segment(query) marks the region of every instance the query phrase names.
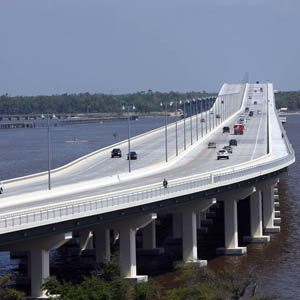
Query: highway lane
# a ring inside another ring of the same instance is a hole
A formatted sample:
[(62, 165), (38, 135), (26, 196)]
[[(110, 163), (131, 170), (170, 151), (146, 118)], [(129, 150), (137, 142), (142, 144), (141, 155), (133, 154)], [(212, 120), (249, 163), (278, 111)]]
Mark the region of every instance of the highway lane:
[[(127, 146), (126, 140), (121, 147), (123, 155), (122, 159), (110, 159), (110, 153), (111, 149), (106, 150), (84, 161), (69, 169), (60, 171), (51, 175), (51, 179), (52, 187), (57, 187), (67, 185), (78, 182), (86, 181), (107, 176), (111, 176), (118, 173), (124, 173), (128, 172), (128, 161), (126, 160)], [(131, 150), (137, 152), (138, 156), (138, 161), (131, 161), (132, 170), (134, 170), (160, 163), (165, 160), (165, 132), (163, 130), (154, 134), (131, 141)], [(34, 179), (26, 180), (16, 183), (6, 185), (4, 197), (15, 195), (31, 191), (47, 189), (47, 175)], [(206, 133), (206, 126), (213, 129), (213, 121), (218, 121), (215, 117), (217, 110), (220, 106), (220, 103), (216, 102), (215, 106), (212, 110), (215, 114), (205, 113), (198, 115), (198, 137), (202, 132)], [(175, 124), (169, 126), (168, 131), (168, 153), (169, 159), (175, 156), (176, 151), (175, 144)], [(178, 122), (178, 149), (179, 153), (183, 152), (184, 143), (183, 136), (183, 120)], [(220, 94), (224, 94), (240, 91), (242, 85), (224, 85)], [(186, 144), (187, 148), (191, 146), (191, 135), (190, 118), (186, 118)], [(196, 116), (195, 115), (192, 120), (193, 127), (192, 136), (194, 144), (197, 139), (195, 126)], [(200, 123), (201, 117), (206, 119), (205, 123)], [(221, 101), (219, 97), (217, 101)]]
[[(72, 193), (67, 196), (59, 196), (51, 199), (51, 203), (70, 201), (82, 196), (91, 196), (97, 194), (101, 194), (130, 188), (138, 186), (142, 184), (146, 185), (161, 182), (164, 177), (170, 180), (210, 171), (230, 166), (244, 162), (254, 157), (258, 157), (266, 154), (266, 146), (262, 148), (256, 146), (255, 141), (259, 140), (257, 139), (258, 134), (262, 140), (262, 144), (266, 145), (266, 126), (261, 126), (261, 124), (266, 118), (266, 101), (258, 103), (255, 107), (260, 108), (262, 112), (261, 114), (254, 114), (254, 116), (248, 120), (248, 126), (245, 135), (238, 136), (234, 136), (230, 134), (223, 134), (220, 129), (210, 137), (210, 140), (216, 141), (218, 148), (227, 144), (230, 138), (235, 138), (238, 142), (238, 147), (235, 147), (231, 155), (229, 160), (216, 160), (216, 149), (207, 149), (206, 142), (198, 147), (198, 146), (181, 160), (177, 164), (175, 168), (164, 170), (157, 174), (146, 176), (143, 179), (130, 181), (121, 182), (116, 185), (98, 187), (96, 186), (88, 191), (84, 191)], [(29, 208), (30, 206), (43, 205), (43, 200), (37, 199), (35, 203), (30, 205), (26, 203), (21, 204), (23, 200), (20, 200), (20, 205), (18, 205), (18, 209), (23, 208)], [(2, 206), (1, 212), (10, 211), (11, 207), (6, 207)], [(244, 107), (248, 105), (251, 111), (253, 103), (252, 105), (248, 100), (247, 103)], [(228, 125), (232, 127), (236, 120), (232, 120)], [(45, 201), (49, 204), (48, 200)]]

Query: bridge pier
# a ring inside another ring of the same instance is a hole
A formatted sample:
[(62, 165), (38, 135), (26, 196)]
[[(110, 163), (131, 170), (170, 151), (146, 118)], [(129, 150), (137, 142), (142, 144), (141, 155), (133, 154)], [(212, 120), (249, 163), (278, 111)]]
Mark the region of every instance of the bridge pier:
[(264, 236), (263, 234), (262, 219), (262, 194), (260, 190), (256, 190), (251, 196), (250, 194), (250, 218), (251, 236), (247, 236), (243, 239), (247, 242), (253, 243), (268, 242), (270, 241), (270, 236)]
[(224, 224), (225, 242), (225, 246), (217, 249), (217, 254), (234, 255), (243, 255), (247, 253), (247, 247), (238, 247), (238, 226), (237, 205), (238, 201), (246, 198), (257, 190), (254, 186), (250, 188), (233, 191), (235, 192), (229, 192), (222, 195), (219, 200), (224, 201)]
[(212, 198), (199, 201), (194, 201), (193, 203), (181, 206), (172, 211), (173, 219), (173, 237), (182, 238), (182, 243), (183, 263), (196, 263), (200, 266), (207, 266), (207, 260), (198, 260), (197, 233), (197, 214), (201, 213), (216, 203), (216, 199)]
[(137, 281), (148, 281), (148, 275), (137, 275), (136, 266), (136, 233), (137, 229), (141, 229), (148, 225), (154, 220), (156, 219), (157, 215), (155, 214), (147, 214), (149, 215), (140, 216), (133, 218), (127, 219), (120, 223), (118, 227), (120, 231), (120, 275), (126, 279)]
[(111, 260), (111, 254), (110, 235), (110, 230), (104, 227), (98, 227), (94, 229), (95, 239), (95, 247), (96, 259), (96, 263), (102, 263), (107, 262)]
[(1, 246), (0, 251), (16, 251), (20, 249), (24, 251), (29, 251), (29, 256), (28, 263), (30, 264), (29, 269), (29, 274), (31, 278), (31, 295), (28, 299), (47, 299), (48, 297), (46, 296), (44, 291), (42, 291), (41, 286), (46, 278), (48, 278), (50, 273), (49, 258), (49, 251), (53, 249), (57, 249), (65, 243), (72, 238), (72, 233), (68, 233), (64, 234), (59, 234), (51, 236), (41, 238), (37, 239), (28, 240), (14, 244), (7, 245)]

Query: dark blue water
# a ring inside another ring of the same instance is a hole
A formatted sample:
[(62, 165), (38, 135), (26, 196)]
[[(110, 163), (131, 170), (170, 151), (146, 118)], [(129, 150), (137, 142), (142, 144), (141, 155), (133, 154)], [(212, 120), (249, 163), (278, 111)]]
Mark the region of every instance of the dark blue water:
[[(281, 233), (273, 235), (271, 243), (251, 245), (248, 246), (248, 254), (244, 256), (228, 257), (222, 256), (210, 261), (209, 265), (215, 268), (233, 265), (244, 270), (254, 267), (260, 275), (260, 283), (259, 290), (268, 294), (277, 295), (279, 299), (300, 299), (300, 187), (299, 183), (300, 165), (300, 140), (299, 136), (300, 122), (300, 115), (287, 116), (287, 123), (285, 127), (290, 140), (296, 153), (297, 162), (289, 168), (289, 178), (280, 182), (280, 207), (282, 223), (281, 228)], [(46, 170), (48, 166), (47, 145), (47, 128), (37, 128), (33, 129), (16, 129), (0, 130), (0, 180), (26, 175)], [(53, 168), (63, 165), (81, 156), (113, 143), (127, 138), (127, 121), (109, 123), (80, 125), (74, 125), (51, 127), (52, 163)], [(164, 125), (164, 116), (154, 118), (142, 118), (137, 121), (132, 121), (132, 136)], [(0, 253), (0, 276), (17, 265), (18, 260), (10, 260), (8, 253)], [(112, 135), (117, 133), (117, 139)]]

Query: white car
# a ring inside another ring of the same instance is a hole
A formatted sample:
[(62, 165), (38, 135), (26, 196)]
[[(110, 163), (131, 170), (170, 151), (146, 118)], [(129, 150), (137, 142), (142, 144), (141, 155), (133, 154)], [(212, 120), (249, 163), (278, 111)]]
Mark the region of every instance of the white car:
[(217, 160), (222, 159), (222, 158), (225, 159), (229, 159), (229, 154), (227, 150), (223, 149), (221, 151), (220, 149), (217, 153)]

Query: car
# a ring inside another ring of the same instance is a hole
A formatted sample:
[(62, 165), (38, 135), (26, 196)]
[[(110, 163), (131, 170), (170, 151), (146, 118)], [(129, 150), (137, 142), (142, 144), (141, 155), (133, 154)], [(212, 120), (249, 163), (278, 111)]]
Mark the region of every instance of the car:
[(237, 146), (237, 140), (235, 139), (231, 139), (229, 142), (229, 146)]
[(261, 114), (261, 111), (259, 110), (257, 110), (257, 114)]
[(121, 158), (119, 157), (122, 157), (122, 154), (121, 149), (117, 148), (114, 148), (111, 152), (111, 158), (117, 157)]
[(205, 119), (203, 117), (201, 120), (201, 123), (205, 123)]
[(223, 128), (223, 133), (230, 133), (230, 127), (226, 126), (224, 127)]
[(251, 100), (253, 98), (250, 96), (247, 98)]
[[(137, 153), (133, 151), (131, 151), (130, 154), (130, 160), (137, 160)], [(129, 154), (127, 154), (127, 160), (129, 160)]]
[(249, 111), (249, 107), (246, 107), (245, 110), (245, 112), (248, 112)]
[(210, 111), (210, 114), (214, 114), (214, 112), (212, 111)]
[(252, 117), (254, 113), (255, 112), (251, 111), (249, 113), (249, 117)]
[(260, 91), (261, 92), (263, 92), (263, 88), (261, 86)]
[(253, 104), (256, 105), (257, 105), (257, 101), (254, 101)]
[(226, 150), (222, 149), (223, 150), (219, 150), (217, 153), (217, 160), (221, 159), (221, 158), (225, 159), (229, 159), (229, 154)]
[(0, 194), (4, 193), (3, 192), (3, 186), (1, 182), (0, 183)]
[(216, 118), (219, 119), (220, 117), (219, 113), (218, 115), (217, 113)]
[(228, 145), (227, 145), (222, 148), (228, 152), (228, 153), (232, 153), (232, 147)]
[(214, 142), (209, 142), (208, 145), (208, 149), (212, 148), (216, 148), (216, 143)]
[(256, 81), (256, 84), (259, 84), (259, 81)]

